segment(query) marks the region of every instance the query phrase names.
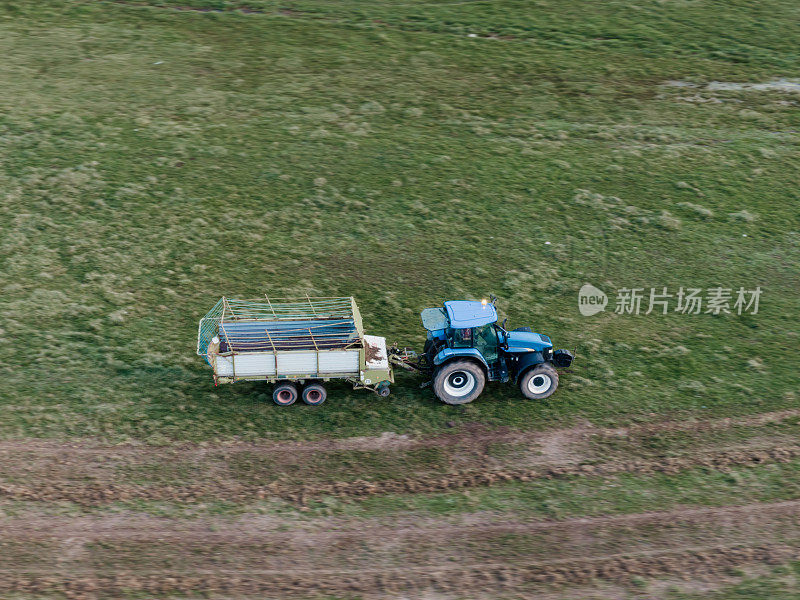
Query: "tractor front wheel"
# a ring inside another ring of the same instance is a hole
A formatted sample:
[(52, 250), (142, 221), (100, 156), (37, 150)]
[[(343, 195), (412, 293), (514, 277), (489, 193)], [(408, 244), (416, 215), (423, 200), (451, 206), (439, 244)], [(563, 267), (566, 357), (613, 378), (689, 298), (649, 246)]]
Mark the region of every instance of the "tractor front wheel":
[(535, 400), (547, 398), (556, 391), (558, 384), (558, 373), (551, 365), (545, 364), (540, 364), (524, 373), (519, 382), (520, 390), (523, 396), (529, 399)]
[(433, 391), (439, 399), (448, 404), (455, 405), (465, 404), (473, 401), (480, 395), (485, 385), (486, 377), (483, 369), (477, 363), (466, 360), (457, 360), (448, 362), (436, 369), (433, 378)]

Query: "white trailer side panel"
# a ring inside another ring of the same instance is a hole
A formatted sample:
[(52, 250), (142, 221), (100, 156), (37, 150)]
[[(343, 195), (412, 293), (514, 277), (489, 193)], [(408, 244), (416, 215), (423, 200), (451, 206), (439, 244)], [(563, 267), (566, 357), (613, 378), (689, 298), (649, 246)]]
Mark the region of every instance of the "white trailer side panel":
[(273, 353), (246, 353), (233, 356), (215, 356), (215, 371), (217, 376), (224, 377), (243, 377), (275, 375), (275, 357)]
[(325, 351), (319, 352), (319, 364), (317, 360), (317, 352), (313, 351), (304, 352), (278, 352), (276, 369), (276, 355), (272, 352), (250, 352), (227, 356), (218, 355), (214, 357), (215, 365), (215, 372), (218, 377), (250, 377), (291, 375), (338, 374), (346, 374), (359, 375), (359, 350), (342, 350), (340, 351)]
[(349, 373), (358, 374), (359, 370), (359, 350), (347, 350), (345, 351), (328, 351), (320, 353), (319, 368), (319, 373)]
[(305, 374), (315, 373), (317, 368), (316, 361), (316, 353), (312, 351), (307, 352), (290, 352), (278, 353), (278, 375)]

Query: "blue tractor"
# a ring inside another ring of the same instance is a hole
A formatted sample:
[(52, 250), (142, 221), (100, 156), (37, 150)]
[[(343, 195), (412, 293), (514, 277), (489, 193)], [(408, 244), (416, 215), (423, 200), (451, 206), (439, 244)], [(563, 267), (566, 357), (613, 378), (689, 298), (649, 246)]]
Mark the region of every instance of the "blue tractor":
[(524, 327), (508, 331), (505, 326), (507, 319), (500, 325), (494, 302), (490, 303), (485, 301), (448, 301), (440, 308), (424, 309), (421, 314), (422, 324), (428, 332), (422, 362), (432, 376), (431, 384), (437, 397), (447, 404), (466, 404), (476, 399), (481, 393), (487, 381), (515, 382), (524, 396), (530, 399), (544, 399), (553, 394), (557, 388), (559, 379), (556, 369), (569, 367), (574, 356), (566, 350), (554, 350), (550, 338)]

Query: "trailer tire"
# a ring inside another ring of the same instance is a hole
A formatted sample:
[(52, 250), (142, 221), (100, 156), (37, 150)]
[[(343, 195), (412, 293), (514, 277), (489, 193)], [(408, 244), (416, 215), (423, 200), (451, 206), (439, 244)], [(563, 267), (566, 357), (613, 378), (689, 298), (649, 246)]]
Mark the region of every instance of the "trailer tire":
[(275, 386), (273, 393), (273, 401), (280, 406), (288, 406), (294, 403), (297, 399), (299, 395), (297, 385), (291, 382), (283, 382)]
[(391, 394), (391, 390), (388, 384), (382, 384), (384, 385), (379, 385), (375, 390), (378, 396), (383, 397), (387, 397)]
[(482, 367), (475, 362), (468, 360), (452, 360), (438, 367), (433, 376), (433, 390), (437, 397), (444, 402), (451, 405), (465, 404), (474, 401), (481, 393), (486, 383), (486, 375)]
[(314, 383), (305, 386), (302, 391), (302, 399), (305, 404), (313, 406), (318, 406), (325, 402), (327, 396), (327, 392), (324, 386), (318, 383)]
[(554, 367), (548, 364), (540, 364), (525, 372), (519, 380), (519, 385), (522, 395), (528, 399), (535, 400), (545, 399), (550, 396), (556, 391), (559, 381), (558, 374)]

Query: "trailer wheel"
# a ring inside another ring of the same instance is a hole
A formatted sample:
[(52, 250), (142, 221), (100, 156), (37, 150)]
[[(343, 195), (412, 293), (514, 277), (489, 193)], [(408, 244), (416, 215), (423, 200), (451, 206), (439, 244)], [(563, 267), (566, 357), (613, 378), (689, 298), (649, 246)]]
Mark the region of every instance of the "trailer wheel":
[(387, 397), (392, 393), (388, 384), (384, 384), (386, 385), (379, 385), (375, 390), (378, 396), (383, 397)]
[(294, 403), (298, 397), (298, 389), (295, 383), (285, 382), (275, 386), (273, 393), (273, 401), (280, 406), (288, 406)]
[(545, 399), (554, 393), (558, 386), (559, 380), (557, 371), (550, 364), (540, 364), (524, 373), (519, 382), (520, 390), (523, 396), (529, 399)]
[(327, 396), (327, 392), (325, 388), (322, 384), (315, 383), (304, 386), (302, 393), (302, 401), (308, 405), (317, 406), (325, 402)]
[(455, 360), (446, 363), (436, 370), (433, 377), (433, 390), (437, 397), (447, 404), (456, 405), (469, 403), (478, 397), (484, 388), (486, 376), (483, 370), (477, 363), (466, 360)]

